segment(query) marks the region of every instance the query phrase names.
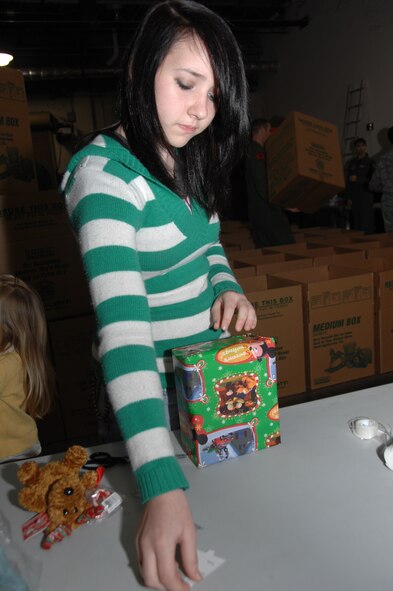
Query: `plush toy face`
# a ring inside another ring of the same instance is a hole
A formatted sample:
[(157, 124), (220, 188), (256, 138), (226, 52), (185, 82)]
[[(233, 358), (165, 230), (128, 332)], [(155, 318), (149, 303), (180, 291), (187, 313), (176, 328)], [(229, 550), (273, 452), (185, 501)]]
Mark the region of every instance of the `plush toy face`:
[(76, 519), (90, 506), (86, 499), (85, 493), (87, 489), (95, 487), (99, 480), (97, 471), (89, 471), (80, 476), (80, 470), (87, 460), (87, 453), (85, 449), (79, 446), (73, 446), (67, 451), (63, 460), (58, 462), (51, 462), (41, 467), (34, 461), (26, 462), (19, 468), (18, 478), (25, 485), (19, 492), (19, 502), (21, 506), (31, 511), (40, 512), (46, 512), (51, 522), (46, 531), (51, 532), (59, 525), (66, 525), (71, 529), (77, 527)]
[(76, 528), (75, 522), (78, 517), (88, 508), (89, 504), (85, 497), (85, 487), (81, 479), (74, 477), (75, 478), (64, 477), (55, 482), (50, 488), (47, 495), (47, 502), (48, 508), (47, 513), (51, 523), (47, 530), (50, 531), (61, 524), (67, 525), (72, 529)]

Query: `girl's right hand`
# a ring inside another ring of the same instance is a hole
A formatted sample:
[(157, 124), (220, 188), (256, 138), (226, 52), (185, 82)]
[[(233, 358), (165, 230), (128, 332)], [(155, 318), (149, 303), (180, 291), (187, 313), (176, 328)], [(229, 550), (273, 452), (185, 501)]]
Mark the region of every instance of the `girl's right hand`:
[(155, 497), (145, 505), (136, 536), (136, 544), (140, 573), (146, 586), (169, 591), (187, 591), (190, 587), (182, 578), (175, 556), (177, 545), (179, 545), (182, 562), (182, 568), (187, 576), (194, 581), (200, 581), (202, 577), (198, 569), (196, 547), (196, 534), (195, 527), (187, 499), (185, 493), (181, 490), (175, 490)]

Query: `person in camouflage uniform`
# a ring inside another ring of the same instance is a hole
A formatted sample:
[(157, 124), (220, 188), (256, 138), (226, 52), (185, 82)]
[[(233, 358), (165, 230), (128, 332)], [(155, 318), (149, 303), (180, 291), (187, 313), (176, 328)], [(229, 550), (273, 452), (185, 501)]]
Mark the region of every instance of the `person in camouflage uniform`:
[[(393, 147), (389, 151), (379, 158), (376, 164), (374, 173), (369, 184), (370, 190), (382, 193), (381, 204), (382, 214), (385, 228), (385, 232), (393, 232)], [(390, 127), (387, 134), (389, 141), (393, 146), (393, 127)]]

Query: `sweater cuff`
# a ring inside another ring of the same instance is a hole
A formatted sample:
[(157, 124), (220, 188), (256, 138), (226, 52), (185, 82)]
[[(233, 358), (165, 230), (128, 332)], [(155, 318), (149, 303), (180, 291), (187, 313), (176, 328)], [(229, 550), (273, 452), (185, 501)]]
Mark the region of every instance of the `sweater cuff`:
[(235, 281), (231, 282), (232, 281), (225, 281), (217, 284), (214, 288), (214, 292), (215, 298), (219, 296), (222, 293), (226, 291), (232, 291), (240, 294), (244, 294), (243, 290), (239, 284)]
[(154, 460), (144, 465), (135, 471), (135, 477), (140, 491), (141, 501), (143, 504), (157, 496), (176, 489), (188, 489), (189, 485), (175, 457), (170, 456), (165, 458)]

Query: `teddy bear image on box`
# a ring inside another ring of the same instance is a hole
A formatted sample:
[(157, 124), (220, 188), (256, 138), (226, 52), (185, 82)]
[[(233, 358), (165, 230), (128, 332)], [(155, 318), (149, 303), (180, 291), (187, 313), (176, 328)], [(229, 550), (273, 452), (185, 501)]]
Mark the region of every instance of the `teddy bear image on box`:
[(172, 353), (180, 422), (181, 444), (185, 452), (197, 467), (201, 467), (277, 445), (280, 441), (280, 430), (277, 388), (276, 350), (274, 338), (251, 335), (235, 336), (173, 349)]

